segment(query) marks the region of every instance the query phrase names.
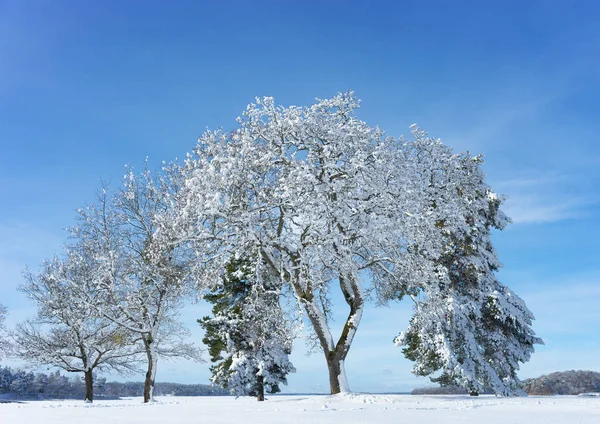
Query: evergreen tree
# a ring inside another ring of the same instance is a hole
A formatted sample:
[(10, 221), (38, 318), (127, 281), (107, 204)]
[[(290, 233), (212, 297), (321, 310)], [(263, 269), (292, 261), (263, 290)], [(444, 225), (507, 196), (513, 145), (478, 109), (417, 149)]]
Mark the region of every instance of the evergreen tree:
[[(407, 358), (416, 362), (413, 370), (415, 374), (425, 376), (440, 372), (432, 381), (437, 382), (444, 386), (462, 386), (474, 396), (488, 388), (498, 395), (513, 395), (524, 394), (516, 374), (520, 363), (527, 362), (534, 350), (534, 345), (543, 343), (530, 328), (534, 317), (520, 298), (497, 280), (495, 273), (500, 266), (490, 239), (491, 228), (502, 229), (509, 222), (499, 209), (502, 199), (485, 187), (482, 182), (481, 195), (486, 197), (488, 207), (464, 217), (470, 228), (467, 232), (447, 232), (447, 248), (437, 262), (440, 267), (440, 278), (437, 284), (429, 284), (423, 291), (423, 299), (416, 298), (415, 314), (411, 320), (409, 329), (396, 339), (396, 344), (404, 346), (403, 351)], [(439, 221), (439, 229), (444, 232), (443, 221)]]
[(233, 394), (256, 396), (258, 401), (263, 401), (265, 392), (276, 393), (280, 391), (279, 385), (287, 383), (286, 378), (287, 374), (295, 371), (287, 356), (291, 353), (292, 341), (288, 325), (280, 305), (280, 283), (274, 278), (261, 278), (262, 271), (260, 265), (249, 259), (234, 259), (228, 264), (221, 284), (205, 295), (205, 299), (213, 305), (213, 317), (208, 316), (198, 321), (206, 332), (203, 342), (208, 346), (211, 360), (214, 364), (211, 368), (213, 383), (227, 389)]

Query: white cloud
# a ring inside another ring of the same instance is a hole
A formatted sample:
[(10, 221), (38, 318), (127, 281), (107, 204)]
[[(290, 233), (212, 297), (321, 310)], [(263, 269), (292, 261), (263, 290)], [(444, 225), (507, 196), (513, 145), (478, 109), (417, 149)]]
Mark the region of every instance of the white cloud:
[(559, 97), (559, 93), (551, 93), (541, 97), (532, 93), (528, 95), (511, 97), (498, 103), (490, 104), (480, 119), (473, 125), (465, 131), (461, 138), (456, 140), (459, 147), (486, 150), (485, 146), (496, 143), (499, 137), (503, 136), (507, 130), (514, 128), (522, 122), (529, 122), (537, 119), (539, 115), (548, 105)]
[(525, 175), (496, 183), (494, 188), (508, 197), (503, 207), (503, 211), (517, 224), (523, 224), (546, 223), (579, 218), (586, 216), (589, 207), (596, 203), (596, 199), (582, 196), (577, 194), (577, 177), (557, 174), (535, 173), (530, 172)]
[(545, 195), (529, 195), (523, 194), (509, 197), (505, 203), (502, 209), (513, 221), (516, 224), (546, 223), (578, 218), (585, 215), (585, 208), (590, 204), (582, 199), (574, 198), (570, 198), (557, 200)]

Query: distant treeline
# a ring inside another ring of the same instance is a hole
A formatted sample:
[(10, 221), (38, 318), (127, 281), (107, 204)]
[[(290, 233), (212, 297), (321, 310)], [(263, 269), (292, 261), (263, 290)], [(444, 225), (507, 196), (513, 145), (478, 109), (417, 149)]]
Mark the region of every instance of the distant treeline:
[[(79, 374), (70, 378), (57, 371), (48, 374), (28, 372), (23, 370), (0, 366), (0, 393), (3, 397), (21, 399), (84, 399), (85, 386)], [(210, 396), (227, 394), (224, 390), (213, 386), (200, 384), (161, 383), (157, 382), (154, 390), (155, 396)], [(143, 396), (143, 382), (107, 382), (105, 378), (95, 378), (94, 390), (96, 398), (115, 398), (137, 396)]]
[(456, 394), (469, 394), (464, 388), (456, 386), (438, 386), (436, 387), (428, 387), (416, 388), (411, 391), (411, 395), (435, 395)]
[[(225, 390), (214, 386), (202, 384), (186, 384), (163, 382), (157, 382), (154, 391), (154, 396), (220, 396), (230, 394)], [(100, 397), (124, 397), (139, 396), (143, 393), (144, 383), (140, 381), (138, 382), (109, 382), (105, 383), (102, 390), (96, 391)]]
[(582, 393), (595, 392), (600, 392), (600, 372), (587, 371), (577, 370), (579, 371), (572, 370), (570, 371), (553, 373), (532, 379), (527, 379), (523, 381), (523, 387), (526, 392), (531, 395), (577, 395)]
[[(572, 371), (556, 372), (536, 378), (523, 380), (523, 388), (528, 395), (578, 395), (582, 393), (600, 392), (600, 372), (578, 370), (580, 371), (570, 370)], [(461, 387), (449, 386), (444, 386), (440, 387), (427, 387), (415, 389), (410, 393), (414, 395), (437, 394), (467, 394), (468, 392)]]

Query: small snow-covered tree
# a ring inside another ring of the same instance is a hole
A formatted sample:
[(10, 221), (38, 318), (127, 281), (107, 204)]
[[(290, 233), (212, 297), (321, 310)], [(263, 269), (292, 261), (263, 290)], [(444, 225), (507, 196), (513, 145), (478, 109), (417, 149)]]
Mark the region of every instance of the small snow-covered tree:
[[(520, 363), (527, 362), (534, 350), (534, 345), (543, 343), (535, 334), (531, 328), (533, 316), (521, 299), (497, 280), (495, 273), (500, 265), (490, 237), (492, 228), (503, 229), (509, 221), (499, 209), (502, 199), (485, 185), (483, 173), (480, 168), (481, 158), (463, 157), (462, 170), (474, 176), (470, 181), (480, 188), (472, 191), (477, 197), (465, 211), (464, 219), (468, 226), (462, 229), (448, 228), (442, 218), (437, 223), (438, 230), (446, 237), (445, 250), (436, 261), (439, 267), (437, 278), (420, 287), (420, 296), (414, 296), (415, 312), (408, 329), (395, 339), (396, 344), (404, 347), (403, 351), (407, 358), (416, 362), (413, 370), (415, 374), (424, 376), (439, 373), (432, 381), (445, 385), (459, 385), (475, 394), (489, 388), (499, 395), (519, 395), (523, 393), (516, 373)], [(458, 196), (466, 196), (460, 186)]]
[[(89, 306), (94, 308), (106, 318), (139, 337), (148, 361), (144, 388), (144, 403), (153, 400), (153, 390), (159, 357), (179, 357), (200, 360), (200, 352), (193, 344), (185, 341), (190, 333), (177, 318), (186, 294), (191, 258), (162, 232), (161, 238), (156, 237), (157, 228), (167, 222), (179, 189), (176, 168), (165, 167), (162, 174), (155, 176), (146, 169), (138, 175), (130, 171), (125, 177), (122, 188), (112, 198), (105, 187), (100, 191), (97, 204), (79, 210), (79, 222), (73, 229), (73, 233), (85, 255), (94, 257), (97, 264), (95, 277), (83, 285), (75, 283), (74, 288), (84, 295)], [(102, 295), (102, 302), (98, 303), (87, 295), (89, 286)]]
[[(112, 370), (122, 373), (134, 372), (139, 359), (135, 356), (141, 351), (136, 347), (136, 342), (130, 333), (100, 315), (97, 311), (90, 307), (72, 291), (70, 282), (78, 282), (84, 284), (91, 279), (94, 270), (89, 261), (81, 261), (77, 255), (69, 255), (63, 260), (56, 258), (46, 262), (42, 271), (36, 275), (27, 270), (25, 274), (26, 283), (19, 288), (37, 305), (37, 317), (17, 325), (13, 334), (15, 353), (21, 358), (34, 364), (54, 366), (69, 372), (83, 372), (86, 387), (85, 398), (87, 402), (93, 402), (93, 373), (97, 370)], [(88, 293), (89, 297), (94, 298), (94, 293)]]
[(264, 267), (249, 259), (234, 259), (228, 264), (222, 284), (217, 285), (215, 289), (204, 296), (205, 300), (214, 305), (212, 310), (213, 316), (208, 316), (198, 321), (206, 332), (203, 341), (209, 348), (211, 359), (215, 364), (211, 367), (213, 383), (227, 389), (234, 395), (247, 395), (254, 396), (260, 401), (264, 400), (265, 391), (269, 393), (276, 393), (280, 391), (280, 384), (287, 384), (287, 374), (296, 371), (289, 360), (293, 341), (289, 324), (280, 306), (281, 283), (276, 276), (266, 276)]
[(8, 352), (10, 346), (6, 329), (4, 322), (6, 318), (7, 313), (7, 309), (4, 305), (0, 304), (0, 361)]

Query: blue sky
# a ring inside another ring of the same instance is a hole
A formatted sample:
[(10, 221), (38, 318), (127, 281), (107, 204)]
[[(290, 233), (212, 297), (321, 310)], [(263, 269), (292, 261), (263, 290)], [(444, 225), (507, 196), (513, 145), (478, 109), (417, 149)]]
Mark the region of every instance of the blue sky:
[[(25, 298), (15, 290), (26, 264), (35, 269), (45, 257), (59, 251), (67, 236), (62, 229), (72, 224), (75, 209), (92, 200), (101, 179), (118, 183), (126, 164), (140, 165), (147, 155), (151, 166), (186, 155), (205, 128), (233, 128), (235, 118), (255, 96), (270, 95), (283, 105), (303, 105), (351, 88), (362, 101), (359, 117), (395, 136), (409, 133), (408, 125), (416, 123), (458, 150), (485, 154), (488, 183), (509, 197), (505, 209), (515, 223), (493, 238), (503, 264), (500, 279), (524, 298), (538, 319), (533, 327), (546, 343), (521, 370), (522, 378), (564, 369), (600, 369), (600, 229), (600, 146), (597, 139), (600, 129), (600, 7), (595, 1), (399, 1), (395, 2), (291, 1), (218, 2), (3, 0), (0, 5), (0, 301), (10, 309), (10, 326), (35, 312)], [(368, 309), (347, 363), (350, 387), (357, 391), (403, 391), (428, 382), (410, 375), (410, 364), (390, 342), (410, 318), (410, 304)], [(301, 340), (293, 359), (299, 373), (290, 377), (289, 391), (327, 391), (327, 374), (321, 354), (305, 357)], [(159, 364), (158, 381), (207, 382), (209, 365), (181, 362)], [(193, 323), (208, 310), (205, 305), (191, 305), (182, 313), (199, 342), (202, 333)]]

